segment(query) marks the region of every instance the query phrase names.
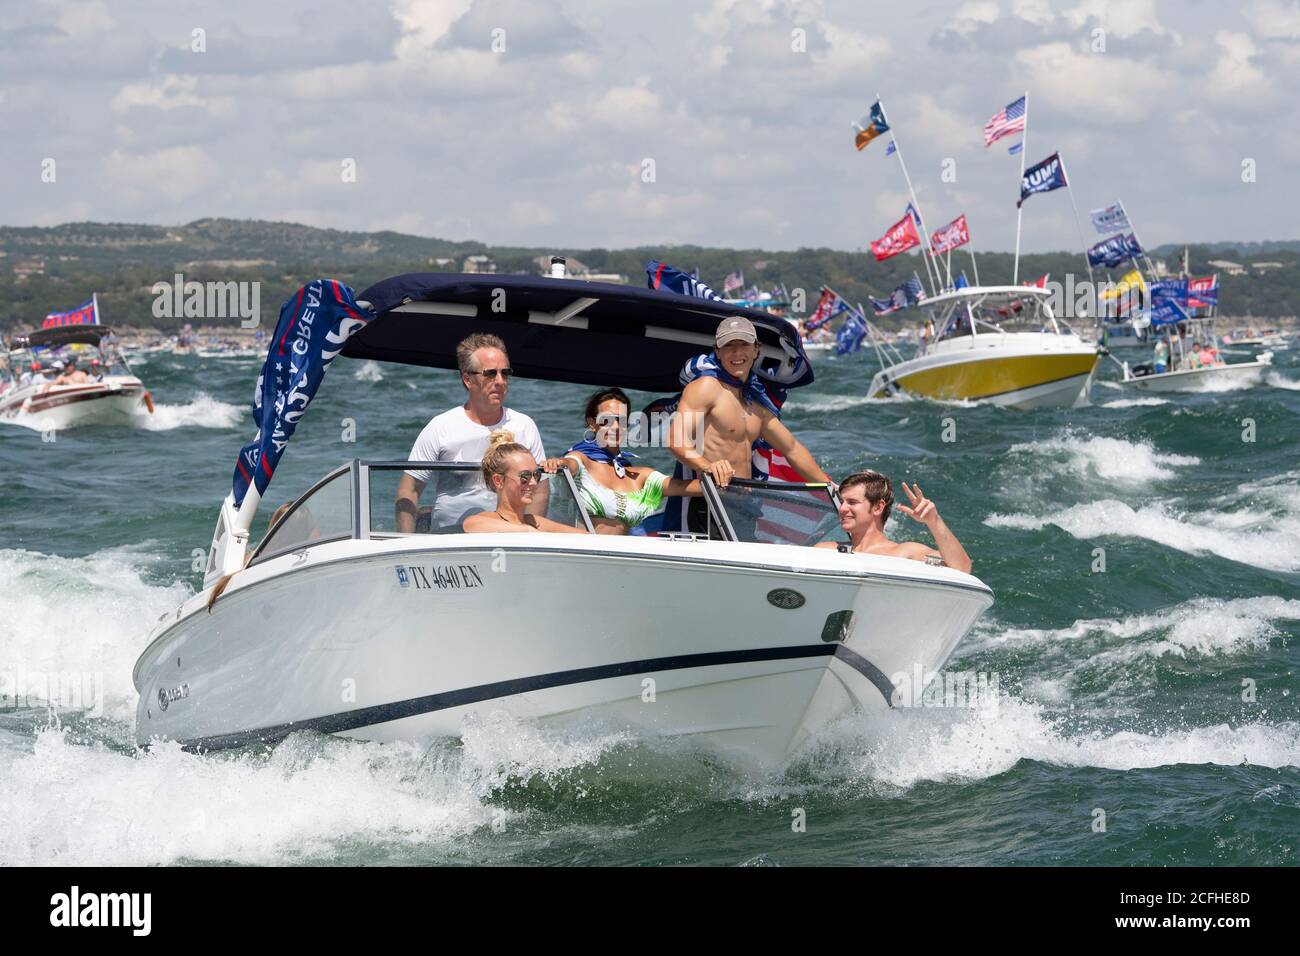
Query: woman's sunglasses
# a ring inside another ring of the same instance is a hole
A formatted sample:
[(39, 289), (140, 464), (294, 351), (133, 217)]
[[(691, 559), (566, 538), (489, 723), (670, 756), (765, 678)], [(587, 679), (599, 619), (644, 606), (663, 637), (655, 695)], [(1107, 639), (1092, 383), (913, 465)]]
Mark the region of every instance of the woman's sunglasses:
[(531, 471), (522, 471), (517, 476), (518, 480), (525, 485), (534, 482), (540, 483), (550, 477), (541, 467)]

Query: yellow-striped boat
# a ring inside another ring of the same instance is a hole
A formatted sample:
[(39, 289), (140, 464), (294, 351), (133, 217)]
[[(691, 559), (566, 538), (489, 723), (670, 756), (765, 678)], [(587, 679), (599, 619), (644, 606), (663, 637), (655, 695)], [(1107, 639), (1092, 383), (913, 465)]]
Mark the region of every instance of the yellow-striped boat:
[(972, 400), (1019, 408), (1085, 405), (1100, 351), (1096, 345), (1088, 343), (1054, 315), (1049, 304), (1050, 293), (1044, 288), (1021, 286), (985, 286), (954, 289), (919, 303), (929, 314), (920, 348), (914, 358), (904, 359), (897, 351), (876, 345), (883, 368), (873, 378), (868, 395), (883, 399), (901, 393), (945, 401)]

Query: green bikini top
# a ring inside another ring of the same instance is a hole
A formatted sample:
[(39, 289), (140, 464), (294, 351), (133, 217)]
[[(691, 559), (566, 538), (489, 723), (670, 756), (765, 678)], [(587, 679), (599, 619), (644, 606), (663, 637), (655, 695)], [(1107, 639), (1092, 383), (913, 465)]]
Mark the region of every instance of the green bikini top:
[(630, 529), (663, 510), (666, 505), (663, 488), (670, 477), (656, 471), (651, 471), (640, 489), (632, 492), (616, 491), (601, 484), (590, 474), (582, 460), (576, 455), (565, 456), (578, 464), (577, 486), (582, 504), (591, 516), (616, 520)]

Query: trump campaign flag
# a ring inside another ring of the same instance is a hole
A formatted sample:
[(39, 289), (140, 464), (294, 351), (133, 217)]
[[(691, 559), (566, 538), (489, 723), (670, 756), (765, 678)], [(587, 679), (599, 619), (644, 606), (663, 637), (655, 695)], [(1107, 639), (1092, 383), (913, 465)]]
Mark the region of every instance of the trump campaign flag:
[(331, 363), (354, 333), (365, 327), (374, 316), (358, 307), (353, 290), (335, 280), (318, 279), (302, 288), (284, 303), (254, 395), (253, 416), (259, 431), (254, 440), (240, 449), (231, 487), (236, 506), (240, 506), (251, 486), (262, 495), (270, 482), (279, 460)]
[(1020, 198), (1017, 204), (1019, 207), (1030, 195), (1051, 191), (1068, 186), (1063, 164), (1057, 152), (1025, 171), (1021, 184)]
[(933, 255), (938, 255), (967, 244), (970, 240), (966, 218), (963, 213), (959, 218), (941, 227), (931, 234), (931, 251)]
[(1108, 206), (1092, 210), (1090, 214), (1091, 220), (1097, 232), (1103, 234), (1116, 231), (1131, 230), (1132, 228), (1121, 202), (1118, 201)]
[(72, 325), (100, 324), (96, 295), (92, 295), (92, 299), (72, 310), (61, 312), (48, 313), (42, 323), (42, 328), (48, 328)]
[(679, 294), (718, 301), (722, 301), (721, 297), (709, 287), (694, 276), (661, 262), (652, 260), (646, 264), (648, 287), (654, 290), (665, 290)]
[(805, 327), (807, 331), (814, 331), (820, 328), (841, 312), (852, 311), (848, 303), (828, 287), (823, 287), (814, 313), (807, 321)]
[(919, 245), (920, 241), (915, 222), (910, 213), (905, 213), (904, 217), (890, 227), (886, 234), (880, 239), (871, 242), (871, 250), (877, 261), (883, 261)]
[(1153, 305), (1168, 301), (1172, 301), (1184, 306), (1188, 304), (1189, 285), (1187, 279), (1165, 279), (1152, 282), (1149, 286), (1150, 299)]
[(1218, 298), (1218, 279), (1217, 274), (1209, 277), (1194, 278), (1188, 279), (1188, 307), (1193, 308), (1206, 308), (1217, 306)]
[(875, 101), (868, 113), (853, 124), (855, 131), (855, 145), (858, 151), (863, 150), (872, 140), (890, 129), (886, 119), (880, 101)]

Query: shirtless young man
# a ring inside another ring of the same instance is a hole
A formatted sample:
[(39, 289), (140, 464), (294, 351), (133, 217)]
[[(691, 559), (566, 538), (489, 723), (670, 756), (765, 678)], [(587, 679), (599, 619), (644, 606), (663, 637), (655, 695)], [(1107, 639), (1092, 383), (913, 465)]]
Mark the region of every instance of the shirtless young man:
[[(715, 353), (722, 373), (719, 377), (699, 376), (684, 388), (677, 410), (669, 426), (668, 446), (671, 453), (688, 469), (708, 474), (724, 489), (733, 477), (752, 478), (753, 441), (761, 437), (782, 454), (806, 481), (833, 483), (802, 443), (798, 441), (772, 410), (755, 397), (763, 387), (751, 373), (759, 354), (756, 331), (750, 320), (735, 316), (720, 323), (715, 336)], [(696, 445), (702, 429), (702, 440)]]
[(887, 477), (875, 471), (865, 471), (846, 477), (839, 489), (841, 503), (839, 511), (841, 526), (850, 536), (850, 545), (844, 547), (832, 541), (821, 542), (815, 547), (848, 549), (852, 553), (866, 553), (899, 557), (945, 565), (967, 573), (971, 571), (972, 563), (964, 548), (940, 516), (932, 501), (924, 497), (919, 486), (902, 486), (910, 501), (910, 506), (899, 504), (900, 511), (929, 527), (939, 550), (932, 549), (919, 542), (893, 542), (884, 534), (884, 526), (889, 517), (894, 502), (891, 483)]

